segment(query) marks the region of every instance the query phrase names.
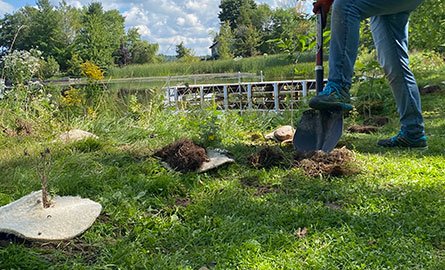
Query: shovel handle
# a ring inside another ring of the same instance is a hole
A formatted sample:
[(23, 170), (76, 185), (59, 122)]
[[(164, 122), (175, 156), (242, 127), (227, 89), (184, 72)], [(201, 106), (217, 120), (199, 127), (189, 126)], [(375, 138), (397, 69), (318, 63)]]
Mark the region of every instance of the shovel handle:
[(317, 13), (316, 15), (317, 19), (317, 30), (316, 41), (317, 45), (316, 64), (315, 68), (316, 82), (316, 88), (317, 94), (321, 92), (323, 89), (324, 78), (323, 57), (323, 18), (322, 9), (320, 9)]

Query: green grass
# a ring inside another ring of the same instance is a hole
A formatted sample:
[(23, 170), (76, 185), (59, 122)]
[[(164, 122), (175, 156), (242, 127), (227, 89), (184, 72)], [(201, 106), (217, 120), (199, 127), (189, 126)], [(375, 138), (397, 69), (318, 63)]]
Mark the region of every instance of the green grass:
[[(445, 90), (422, 97), (430, 148), (424, 152), (382, 149), (374, 145), (377, 140), (394, 134), (398, 127), (397, 114), (390, 114), (391, 122), (377, 133), (369, 135), (345, 133), (340, 143), (355, 151), (361, 174), (339, 178), (311, 178), (290, 164), (292, 147), (282, 147), (289, 160), (285, 165), (268, 169), (255, 169), (248, 165), (247, 157), (267, 142), (251, 142), (252, 133), (264, 133), (282, 124), (289, 124), (293, 116), (295, 122), (301, 112), (280, 114), (248, 113), (242, 114), (217, 112), (210, 110), (181, 113), (159, 110), (156, 102), (146, 104), (137, 112), (128, 113), (126, 101), (113, 106), (112, 101), (105, 98), (94, 116), (72, 116), (58, 110), (50, 120), (41, 111), (20, 115), (34, 124), (33, 135), (8, 137), (0, 133), (0, 205), (4, 205), (40, 188), (36, 170), (40, 152), (46, 147), (51, 148), (50, 190), (59, 195), (79, 195), (100, 202), (103, 206), (102, 215), (87, 232), (73, 240), (57, 243), (0, 242), (0, 269), (198, 269), (203, 266), (216, 269), (445, 269)], [(203, 174), (178, 174), (166, 170), (151, 155), (154, 150), (184, 136), (204, 142), (209, 131), (216, 134), (217, 140), (213, 146), (228, 149), (236, 159), (237, 163)], [(80, 128), (96, 133), (101, 139), (63, 145), (53, 140), (67, 128)], [(11, 127), (17, 114), (0, 105), (1, 125)], [(297, 231), (307, 228), (307, 234), (299, 238)], [(346, 118), (346, 125), (361, 120)], [(261, 187), (268, 187), (271, 192), (259, 193)], [(178, 200), (187, 201), (187, 205), (177, 203)]]
[(159, 76), (168, 76), (194, 74), (221, 73), (226, 73), (247, 72), (259, 75), (262, 70), (266, 80), (292, 79), (313, 77), (314, 57), (313, 53), (304, 53), (299, 58), (299, 70), (300, 74), (294, 75), (294, 60), (286, 55), (274, 55), (260, 56), (236, 60), (228, 60), (204, 61), (192, 63), (170, 62), (157, 64), (133, 65), (121, 68), (111, 68), (108, 72), (109, 77), (114, 78), (148, 77)]

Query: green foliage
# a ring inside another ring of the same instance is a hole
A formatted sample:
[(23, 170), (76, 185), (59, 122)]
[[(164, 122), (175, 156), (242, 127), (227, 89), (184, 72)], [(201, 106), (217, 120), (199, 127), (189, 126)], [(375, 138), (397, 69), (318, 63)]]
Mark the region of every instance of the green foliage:
[(157, 55), (159, 49), (159, 45), (157, 44), (150, 44), (149, 42), (140, 40), (136, 42), (135, 42), (130, 51), (131, 55), (131, 63), (137, 64), (156, 63), (160, 61), (156, 55)]
[(43, 79), (48, 79), (54, 76), (59, 73), (60, 69), (60, 67), (57, 61), (54, 57), (50, 56), (45, 60), (42, 60), (40, 68), (38, 72), (39, 73), (39, 77)]
[(228, 21), (227, 21), (222, 24), (220, 31), (217, 37), (216, 36), (217, 47), (218, 59), (225, 60), (233, 58), (233, 50), (234, 42), (235, 42), (233, 33), (230, 27), (230, 25)]
[[(295, 78), (293, 73), (294, 63), (294, 59), (290, 59), (287, 55), (282, 54), (280, 55), (271, 55), (259, 56), (234, 60), (233, 59), (212, 61), (204, 61), (188, 63), (175, 62), (171, 62), (143, 65), (134, 65), (121, 68), (113, 68), (108, 71), (109, 75), (114, 78), (125, 78), (151, 76), (161, 76), (182, 75), (193, 74), (216, 73), (247, 72), (257, 73), (262, 70), (266, 80), (289, 79)], [(311, 52), (309, 53), (302, 53), (299, 57), (299, 67), (307, 78), (313, 78), (314, 56)]]
[(410, 54), (410, 65), (412, 69), (416, 72), (425, 74), (445, 68), (445, 60), (442, 55), (436, 52), (432, 51), (427, 51), (423, 50), (421, 51), (416, 51)]
[(182, 41), (177, 45), (176, 46), (176, 58), (178, 59), (187, 58), (194, 55), (191, 49), (185, 47), (183, 42)]
[[(254, 0), (222, 0), (219, 6), (220, 10), (218, 17), (221, 23), (228, 22), (232, 30), (238, 28), (240, 22), (242, 24), (249, 20), (251, 15), (253, 14), (257, 6)], [(240, 21), (240, 20), (241, 15), (245, 16), (241, 19), (245, 21)]]
[(105, 143), (104, 142), (94, 138), (88, 138), (83, 140), (72, 143), (71, 146), (72, 149), (83, 153), (95, 152), (100, 150), (104, 147)]
[(1, 61), (3, 65), (2, 77), (5, 76), (6, 80), (11, 82), (16, 85), (19, 84), (23, 84), (28, 81), (36, 75), (41, 67), (42, 61), (41, 57), (42, 53), (38, 50), (24, 51), (18, 51), (16, 50), (11, 53), (4, 56)]
[(426, 0), (411, 14), (410, 27), (410, 45), (412, 49), (427, 50), (434, 50), (443, 53), (445, 52), (445, 0)]
[(102, 67), (108, 67), (113, 65), (115, 61), (112, 54), (120, 48), (120, 42), (123, 38), (125, 33), (124, 28), (124, 17), (116, 10), (104, 11), (102, 5), (97, 2), (93, 2), (88, 7), (82, 18), (82, 27), (79, 34), (76, 39), (75, 44), (76, 48), (76, 52), (82, 59), (91, 61)]
[(378, 115), (388, 114), (394, 107), (392, 95), (388, 84), (384, 76), (383, 70), (378, 63), (375, 50), (368, 51), (367, 49), (362, 48), (356, 62), (355, 71), (354, 83), (351, 91), (355, 97), (354, 105), (359, 113), (364, 117), (367, 118)]

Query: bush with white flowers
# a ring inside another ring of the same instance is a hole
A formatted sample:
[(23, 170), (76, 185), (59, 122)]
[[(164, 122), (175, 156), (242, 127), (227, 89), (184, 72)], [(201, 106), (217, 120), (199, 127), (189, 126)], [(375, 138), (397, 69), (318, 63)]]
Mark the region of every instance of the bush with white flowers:
[(42, 57), (42, 52), (33, 49), (29, 51), (21, 50), (12, 51), (12, 53), (5, 55), (2, 59), (5, 79), (12, 82), (14, 84), (23, 84), (32, 79), (36, 75), (40, 68)]

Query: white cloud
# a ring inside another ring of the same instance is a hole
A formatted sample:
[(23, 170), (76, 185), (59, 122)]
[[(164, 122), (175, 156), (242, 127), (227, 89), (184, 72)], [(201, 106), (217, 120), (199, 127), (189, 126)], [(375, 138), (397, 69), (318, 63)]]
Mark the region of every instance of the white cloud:
[(14, 11), (14, 7), (12, 5), (5, 2), (1, 0), (0, 1), (0, 16), (2, 16), (7, 13), (12, 13)]
[[(218, 17), (220, 0), (110, 0), (101, 0), (102, 4), (105, 10), (116, 9), (120, 10), (126, 19), (125, 23), (127, 28), (136, 27), (143, 38), (152, 43), (158, 43), (160, 46), (160, 52), (166, 54), (175, 54), (175, 46), (182, 41), (186, 47), (193, 49), (197, 55), (205, 55), (210, 53), (209, 47), (212, 43), (212, 38), (209, 33), (218, 31), (219, 27), (219, 21)], [(274, 8), (279, 7), (294, 7), (299, 1), (307, 2), (307, 0), (257, 0), (258, 4), (265, 3)], [(68, 4), (78, 8), (90, 4), (94, 0), (65, 0)], [(14, 8), (4, 0), (0, 0), (0, 12), (12, 12)], [(59, 4), (60, 0), (50, 0), (55, 5)], [(7, 0), (12, 3), (14, 0)]]

